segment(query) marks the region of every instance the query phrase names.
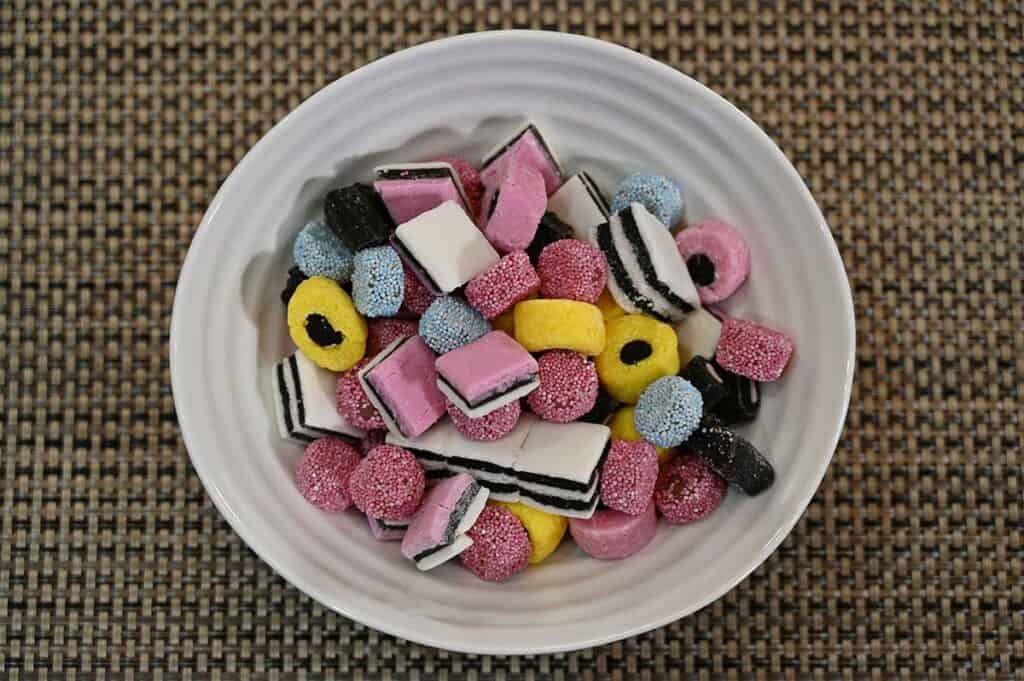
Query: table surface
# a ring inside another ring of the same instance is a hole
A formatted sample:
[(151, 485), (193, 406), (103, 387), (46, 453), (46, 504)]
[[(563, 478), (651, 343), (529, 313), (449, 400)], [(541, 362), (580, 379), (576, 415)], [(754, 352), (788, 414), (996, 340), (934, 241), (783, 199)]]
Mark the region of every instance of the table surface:
[[(780, 8), (770, 3), (504, 1), (496, 9), (414, 2), (233, 1), (109, 2), (58, 10), (10, 0), (0, 4), (0, 433), (0, 678), (134, 678), (591, 679), (1024, 679), (1024, 569), (1021, 390), (1024, 379), (1024, 232), (1024, 12), (1020, 3), (811, 1)], [(177, 433), (168, 369), (168, 327), (177, 272), (206, 205), (239, 158), (270, 126), (317, 89), (370, 60), (414, 44), (460, 31), (528, 27), (584, 33), (630, 46), (699, 79), (748, 112), (792, 159), (822, 205), (848, 268), (858, 316), (858, 370), (846, 431), (829, 473), (801, 522), (772, 558), (732, 592), (694, 616), (633, 639), (571, 654), (502, 658), (452, 654), (392, 639), (326, 610), (281, 580), (241, 542), (207, 499)]]

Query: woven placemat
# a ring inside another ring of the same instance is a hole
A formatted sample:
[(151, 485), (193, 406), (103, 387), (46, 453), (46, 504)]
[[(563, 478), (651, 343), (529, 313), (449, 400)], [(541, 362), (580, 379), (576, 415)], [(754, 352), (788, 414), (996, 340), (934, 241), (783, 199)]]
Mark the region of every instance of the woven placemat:
[[(20, 678), (659, 679), (1024, 679), (1024, 568), (1021, 389), (1024, 378), (1024, 199), (1024, 11), (1019, 3), (807, 1), (785, 8), (762, 2), (684, 5), (676, 2), (503, 2), (496, 8), (423, 2), (187, 1), (56, 5), (0, 2), (0, 372), (2, 540), (0, 544), (0, 678)], [(697, 77), (752, 115), (795, 161), (832, 225), (850, 274), (858, 315), (858, 372), (847, 429), (828, 475), (802, 521), (773, 557), (731, 593), (696, 615), (646, 635), (578, 653), (530, 658), (493, 658), (452, 654), (399, 641), (333, 614), (289, 586), (248, 550), (208, 501), (179, 438), (169, 384), (168, 327), (176, 275), (208, 200), (241, 156), (274, 122), (329, 81), (388, 52), (454, 32), (529, 26), (590, 34), (635, 48)]]

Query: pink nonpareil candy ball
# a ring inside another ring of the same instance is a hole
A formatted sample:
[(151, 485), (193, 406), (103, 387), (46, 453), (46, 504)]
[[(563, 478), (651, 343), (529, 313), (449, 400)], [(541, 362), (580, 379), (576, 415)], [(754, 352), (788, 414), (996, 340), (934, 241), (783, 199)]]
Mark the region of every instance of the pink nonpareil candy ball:
[(533, 412), (545, 420), (562, 423), (571, 422), (585, 415), (592, 409), (597, 398), (599, 387), (598, 375), (594, 363), (582, 354), (564, 350), (554, 350), (545, 353), (538, 360), (538, 368), (540, 387), (529, 394), (527, 398), (528, 405)]
[(781, 377), (794, 351), (794, 344), (791, 338), (781, 333), (747, 320), (729, 319), (723, 323), (714, 359), (721, 367), (735, 374), (749, 378), (759, 382), (771, 382)]
[(352, 502), (349, 492), (350, 478), (361, 460), (359, 453), (353, 446), (338, 438), (322, 438), (308, 445), (295, 470), (295, 483), (303, 497), (320, 509), (331, 512), (343, 512), (351, 506)]
[(493, 319), (511, 308), (517, 303), (526, 299), (537, 292), (540, 286), (540, 280), (526, 253), (522, 251), (515, 251), (502, 257), (495, 265), (472, 279), (467, 285), (465, 291), (467, 301), (487, 319)]
[(470, 204), (471, 215), (472, 219), (479, 214), (484, 191), (479, 172), (475, 165), (465, 159), (458, 157), (448, 157), (439, 160), (452, 166), (458, 176), (463, 189)]
[(457, 430), (468, 439), (476, 441), (494, 441), (506, 435), (514, 429), (521, 415), (521, 405), (518, 399), (479, 418), (470, 418), (455, 405), (449, 401), (445, 407)]
[(349, 479), (349, 490), (353, 504), (365, 514), (379, 520), (396, 521), (408, 518), (417, 510), (425, 491), (425, 473), (411, 452), (393, 445), (385, 444), (374, 447), (360, 463)]
[(436, 297), (420, 280), (403, 261), (404, 277), (404, 298), (399, 312), (399, 316), (417, 319), (420, 318)]
[(538, 258), (537, 271), (540, 278), (540, 290), (542, 298), (567, 299), (595, 303), (607, 284), (608, 268), (604, 254), (597, 248), (587, 243), (574, 239), (562, 239), (545, 247)]
[(375, 407), (368, 399), (358, 377), (358, 373), (367, 363), (369, 359), (363, 359), (350, 369), (339, 374), (336, 386), (336, 404), (338, 411), (349, 423), (358, 428), (369, 431), (386, 428), (386, 424)]
[(725, 496), (727, 487), (726, 482), (717, 474), (699, 457), (692, 454), (686, 453), (668, 461), (661, 466), (654, 494), (654, 502), (662, 516), (671, 524), (686, 524), (704, 518), (718, 507)]
[(571, 535), (579, 547), (591, 557), (604, 560), (616, 560), (628, 557), (643, 549), (653, 538), (657, 529), (657, 513), (652, 502), (639, 515), (631, 515), (613, 510), (597, 510), (590, 519), (571, 518), (569, 524)]
[(633, 515), (638, 515), (644, 512), (650, 504), (659, 474), (657, 449), (652, 444), (642, 441), (613, 440), (612, 445), (601, 471), (600, 481), (600, 494), (601, 502), (610, 509)]
[(467, 534), (473, 540), (473, 544), (459, 555), (463, 564), (480, 579), (491, 582), (503, 582), (527, 567), (532, 548), (527, 531), (521, 521), (510, 511), (503, 507), (488, 505)]
[(411, 336), (418, 334), (418, 323), (410, 320), (390, 318), (367, 319), (368, 332), (366, 357), (371, 359), (398, 338), (402, 337)]

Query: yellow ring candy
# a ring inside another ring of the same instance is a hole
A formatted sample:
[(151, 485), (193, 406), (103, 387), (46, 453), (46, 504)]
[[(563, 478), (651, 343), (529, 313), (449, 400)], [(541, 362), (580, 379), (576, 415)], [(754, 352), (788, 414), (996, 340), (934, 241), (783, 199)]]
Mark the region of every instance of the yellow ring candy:
[(600, 381), (610, 395), (621, 403), (634, 404), (646, 387), (659, 378), (677, 374), (680, 368), (678, 340), (674, 329), (669, 325), (642, 315), (624, 315), (608, 322), (606, 326), (606, 342), (604, 350), (596, 359), (596, 367)]
[[(643, 439), (635, 429), (634, 418), (635, 406), (627, 406), (617, 410), (608, 423), (611, 433), (612, 439), (632, 441), (641, 441)], [(656, 446), (659, 463), (663, 463), (669, 459), (675, 453), (674, 449)]]
[(625, 315), (625, 311), (618, 305), (608, 290), (604, 289), (595, 303), (601, 311), (606, 323), (621, 316)]
[(592, 304), (573, 300), (559, 299), (525, 300), (517, 304), (514, 310), (515, 339), (530, 352), (558, 349), (570, 350), (593, 356), (600, 354), (605, 344), (605, 328), (604, 319), (599, 308)]
[(322, 276), (314, 276), (304, 281), (297, 287), (288, 304), (287, 319), (290, 334), (294, 343), (307, 358), (320, 367), (337, 372), (345, 371), (362, 359), (366, 351), (367, 331), (366, 322), (356, 309), (350, 297), (336, 281)]
[(494, 503), (508, 509), (520, 520), (527, 531), (532, 548), (532, 552), (529, 561), (530, 565), (540, 563), (553, 553), (559, 545), (568, 527), (568, 521), (566, 517), (552, 514), (518, 503), (494, 501)]

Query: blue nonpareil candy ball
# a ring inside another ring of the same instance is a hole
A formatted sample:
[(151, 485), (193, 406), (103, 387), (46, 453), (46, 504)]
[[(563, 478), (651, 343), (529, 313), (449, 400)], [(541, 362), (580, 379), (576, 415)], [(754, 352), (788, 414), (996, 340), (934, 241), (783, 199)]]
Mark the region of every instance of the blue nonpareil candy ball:
[(614, 195), (611, 206), (611, 211), (616, 214), (634, 202), (640, 203), (663, 224), (671, 228), (682, 219), (684, 207), (684, 199), (679, 185), (668, 177), (649, 173), (637, 173), (628, 176), (620, 183)]
[(396, 251), (391, 246), (379, 246), (359, 251), (354, 257), (352, 279), (352, 298), (356, 307), (364, 316), (372, 318), (383, 317), (391, 317), (397, 314), (404, 298), (405, 286), (405, 276), (401, 261)]
[(293, 254), (295, 263), (306, 276), (324, 276), (345, 283), (349, 281), (353, 268), (353, 254), (322, 221), (312, 221), (301, 230), (294, 243)]
[(661, 447), (677, 447), (686, 441), (699, 425), (702, 416), (703, 400), (700, 392), (688, 381), (678, 376), (665, 376), (651, 383), (642, 393), (637, 403), (634, 414), (634, 425), (638, 434), (645, 440)]
[(459, 298), (452, 296), (443, 296), (436, 299), (427, 309), (422, 316), (419, 323), (419, 334), (427, 345), (436, 353), (441, 355), (456, 349), (481, 337), (491, 331), (491, 326), (481, 313)]

